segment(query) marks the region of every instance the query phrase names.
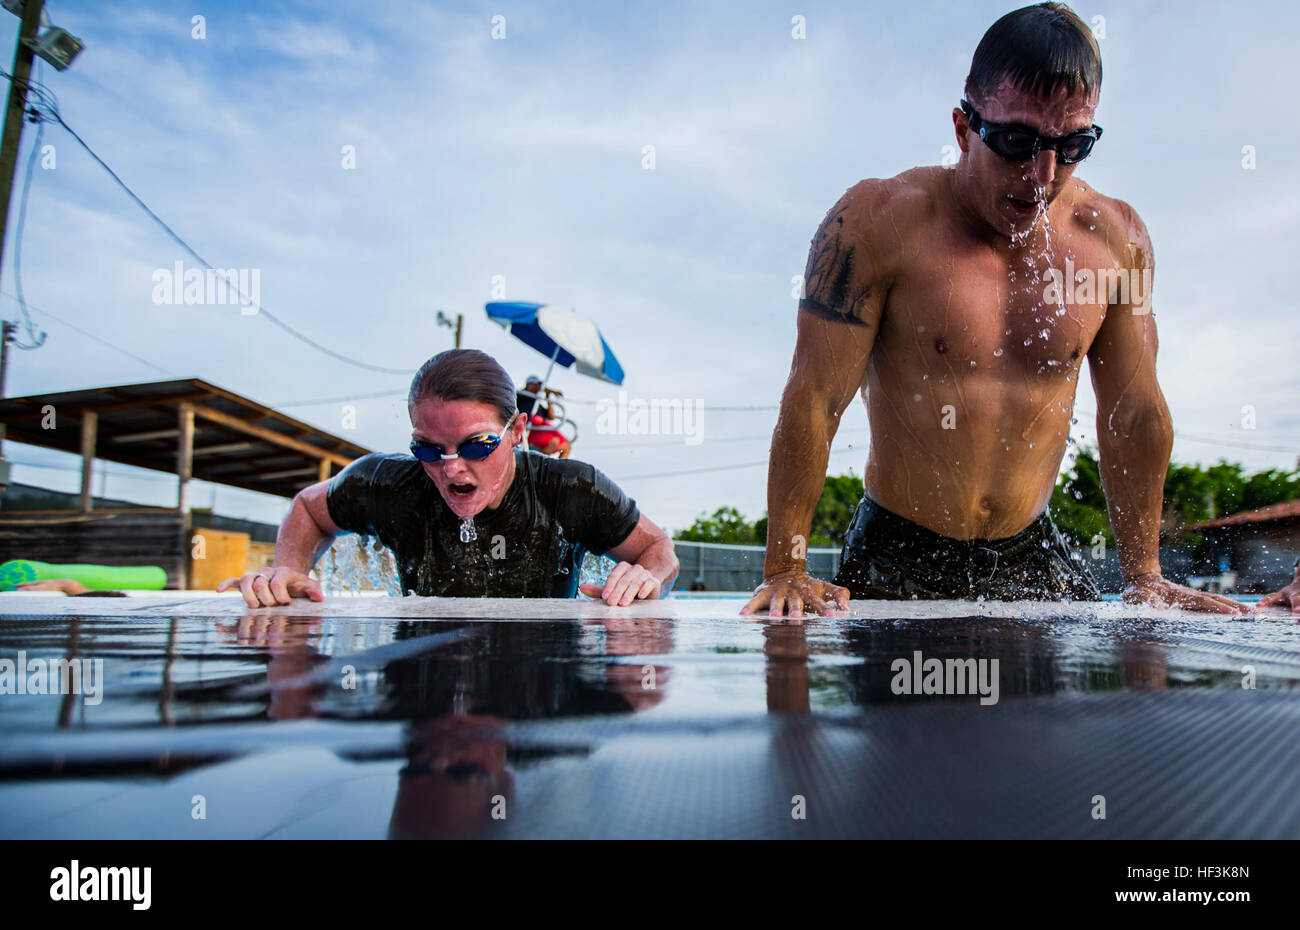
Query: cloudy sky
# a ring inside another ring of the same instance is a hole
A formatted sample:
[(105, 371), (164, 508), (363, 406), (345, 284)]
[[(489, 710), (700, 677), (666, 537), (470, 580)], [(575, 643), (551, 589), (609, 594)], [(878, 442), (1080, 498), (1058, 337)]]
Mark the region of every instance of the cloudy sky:
[[(794, 341), (791, 277), (802, 272), (810, 237), (829, 206), (854, 182), (940, 161), (972, 52), (984, 30), (1014, 3), (816, 3), (440, 4), (413, 2), (52, 2), (51, 19), (83, 39), (87, 48), (68, 72), (40, 71), (67, 121), (152, 208), (214, 265), (259, 270), (262, 306), (328, 348), (368, 365), (410, 371), (452, 341), (435, 312), (464, 313), (465, 344), (491, 352), (518, 378), (546, 363), (483, 316), (497, 275), (509, 298), (571, 306), (595, 319), (626, 370), (629, 395), (702, 400), (703, 442), (597, 434), (595, 401), (612, 396), (610, 386), (566, 371), (556, 379), (582, 432), (577, 452), (619, 481), (655, 521), (675, 529), (725, 503), (761, 515), (768, 441)], [(1078, 176), (1137, 207), (1155, 240), (1161, 381), (1175, 416), (1177, 461), (1240, 460), (1252, 468), (1293, 467), (1300, 453), (1295, 257), (1300, 207), (1292, 162), (1300, 143), (1289, 71), (1300, 51), (1300, 15), (1292, 3), (1126, 2), (1076, 6), (1101, 29), (1105, 79), (1098, 119), (1107, 135)], [(318, 353), (265, 320), (230, 307), (155, 305), (152, 274), (188, 258), (57, 125), (45, 129), (56, 167), (35, 169), (22, 248), (22, 280), (34, 323), (49, 336), (38, 351), (10, 350), (9, 395), (197, 376), (377, 449), (400, 452), (410, 440), (403, 399), (408, 377), (376, 373)], [(78, 486), (75, 457), (6, 442), (16, 481), (72, 491)], [(288, 502), (201, 483), (191, 499), (225, 514), (279, 522)], [(109, 496), (172, 504), (175, 479), (111, 464), (104, 479)], [(862, 473), (867, 420), (859, 405), (844, 419), (830, 471)], [(0, 287), (5, 318), (17, 319), (13, 266), (17, 186)], [(0, 10), (4, 36), (15, 37), (19, 20)], [(26, 127), (18, 184), (36, 133)], [(1255, 408), (1256, 429), (1242, 429), (1242, 406)], [(1085, 377), (1078, 410), (1096, 409)], [(356, 406), (356, 429), (343, 429), (346, 403)], [(803, 16), (807, 38), (792, 38), (793, 17)], [(1256, 168), (1243, 168), (1243, 146), (1254, 146)], [(492, 38), (495, 16), (504, 17), (505, 38)], [(1091, 439), (1090, 414), (1075, 435)]]

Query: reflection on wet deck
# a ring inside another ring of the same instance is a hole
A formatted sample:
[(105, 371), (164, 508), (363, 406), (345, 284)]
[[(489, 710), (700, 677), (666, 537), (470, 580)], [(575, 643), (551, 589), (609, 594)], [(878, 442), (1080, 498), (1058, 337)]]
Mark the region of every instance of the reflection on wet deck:
[[(848, 616), (793, 623), (736, 617), (739, 601), (669, 601), (616, 610), (581, 602), (346, 599), (250, 612), (232, 598), (0, 598), (0, 659), (102, 659), (102, 702), (71, 694), (0, 694), (0, 837), (381, 837), (385, 836), (622, 837), (1040, 836), (1051, 837), (1300, 837), (1300, 806), (1293, 804), (1300, 761), (1300, 625), (1280, 613), (1235, 620), (1099, 605), (858, 604)], [(977, 660), (996, 670), (996, 704), (974, 694), (899, 694), (893, 664), (898, 660)], [(1097, 796), (1105, 798), (1106, 819), (1096, 819)]]

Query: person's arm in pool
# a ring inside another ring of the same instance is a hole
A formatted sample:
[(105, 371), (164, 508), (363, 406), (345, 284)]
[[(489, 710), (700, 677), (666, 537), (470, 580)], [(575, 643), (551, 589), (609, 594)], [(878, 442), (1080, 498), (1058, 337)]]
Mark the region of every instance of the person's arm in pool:
[(663, 591), (671, 588), (680, 568), (670, 536), (642, 513), (632, 532), (617, 546), (605, 553), (617, 562), (603, 586), (591, 584), (580, 585), (580, 591), (587, 596), (601, 599), (610, 606), (628, 606), (635, 600), (655, 599), (661, 597)]
[(215, 588), (218, 593), (237, 586), (249, 607), (288, 605), (294, 597), (323, 601), (324, 595), (319, 582), (309, 577), (308, 573), (321, 554), (342, 531), (331, 519), (326, 504), (327, 480), (310, 486), (296, 494), (290, 511), (279, 529), (273, 565), (263, 571), (225, 579)]
[(805, 607), (821, 615), (848, 608), (849, 591), (808, 575), (805, 556), (812, 516), (824, 485), (831, 443), (838, 429), (841, 415), (861, 389), (880, 322), (889, 281), (865, 240), (845, 228), (845, 215), (854, 199), (869, 212), (878, 207), (885, 192), (876, 182), (863, 182), (832, 208), (814, 238), (805, 274), (806, 296), (800, 302), (795, 350), (770, 449), (767, 494), (769, 519), (763, 582), (740, 612), (743, 616), (767, 607), (770, 616), (802, 617)]
[(1294, 577), (1292, 583), (1278, 591), (1261, 598), (1256, 606), (1261, 608), (1272, 607), (1289, 607), (1293, 613), (1300, 614), (1300, 560), (1297, 560)]
[[(1225, 597), (1188, 588), (1163, 578), (1158, 559), (1164, 482), (1172, 450), (1173, 434), (1170, 412), (1156, 377), (1157, 335), (1150, 304), (1150, 283), (1146, 284), (1144, 302), (1112, 303), (1087, 355), (1097, 403), (1097, 429), (1101, 477), (1117, 545), (1126, 603), (1224, 613), (1244, 613), (1244, 606)], [(1127, 206), (1129, 254), (1121, 257), (1133, 270), (1148, 269), (1153, 279), (1154, 263), (1149, 235), (1139, 216)]]

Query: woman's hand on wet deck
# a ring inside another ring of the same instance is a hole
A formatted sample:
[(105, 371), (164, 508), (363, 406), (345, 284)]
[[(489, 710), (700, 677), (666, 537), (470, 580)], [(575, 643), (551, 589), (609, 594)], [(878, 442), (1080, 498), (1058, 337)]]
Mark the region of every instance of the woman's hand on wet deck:
[(1124, 603), (1164, 608), (1174, 608), (1193, 611), (1229, 614), (1243, 614), (1249, 611), (1248, 606), (1224, 596), (1201, 591), (1171, 582), (1155, 571), (1134, 578), (1126, 584), (1122, 595)]
[(292, 597), (305, 598), (318, 602), (324, 599), (323, 591), (318, 581), (301, 572), (286, 566), (274, 566), (261, 571), (225, 579), (215, 588), (218, 593), (237, 587), (250, 608), (290, 605)]
[(582, 593), (593, 598), (601, 598), (608, 606), (628, 606), (635, 600), (645, 600), (659, 598), (661, 591), (661, 581), (651, 572), (642, 566), (623, 561), (618, 563), (610, 573), (603, 587), (595, 584), (583, 584), (578, 588)]
[(813, 577), (802, 571), (788, 571), (769, 577), (757, 588), (753, 597), (739, 612), (744, 616), (767, 607), (771, 618), (787, 615), (791, 618), (802, 618), (805, 606), (816, 615), (830, 615), (836, 610), (846, 610), (849, 606), (850, 594), (847, 589)]

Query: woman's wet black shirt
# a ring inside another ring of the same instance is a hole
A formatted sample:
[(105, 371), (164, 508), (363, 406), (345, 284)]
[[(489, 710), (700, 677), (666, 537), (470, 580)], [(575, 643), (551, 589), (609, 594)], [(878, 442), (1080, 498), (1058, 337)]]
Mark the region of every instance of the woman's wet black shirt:
[(377, 537), (396, 557), (403, 592), (422, 596), (497, 597), (575, 597), (583, 552), (602, 554), (626, 540), (640, 518), (636, 505), (609, 478), (586, 462), (551, 459), (532, 452), (515, 452), (516, 472), (499, 508), (475, 516), (476, 541), (461, 543), (461, 519), (452, 513), (419, 462), (409, 455), (373, 453), (354, 461), (330, 481), (326, 501), (330, 517), (343, 530)]

